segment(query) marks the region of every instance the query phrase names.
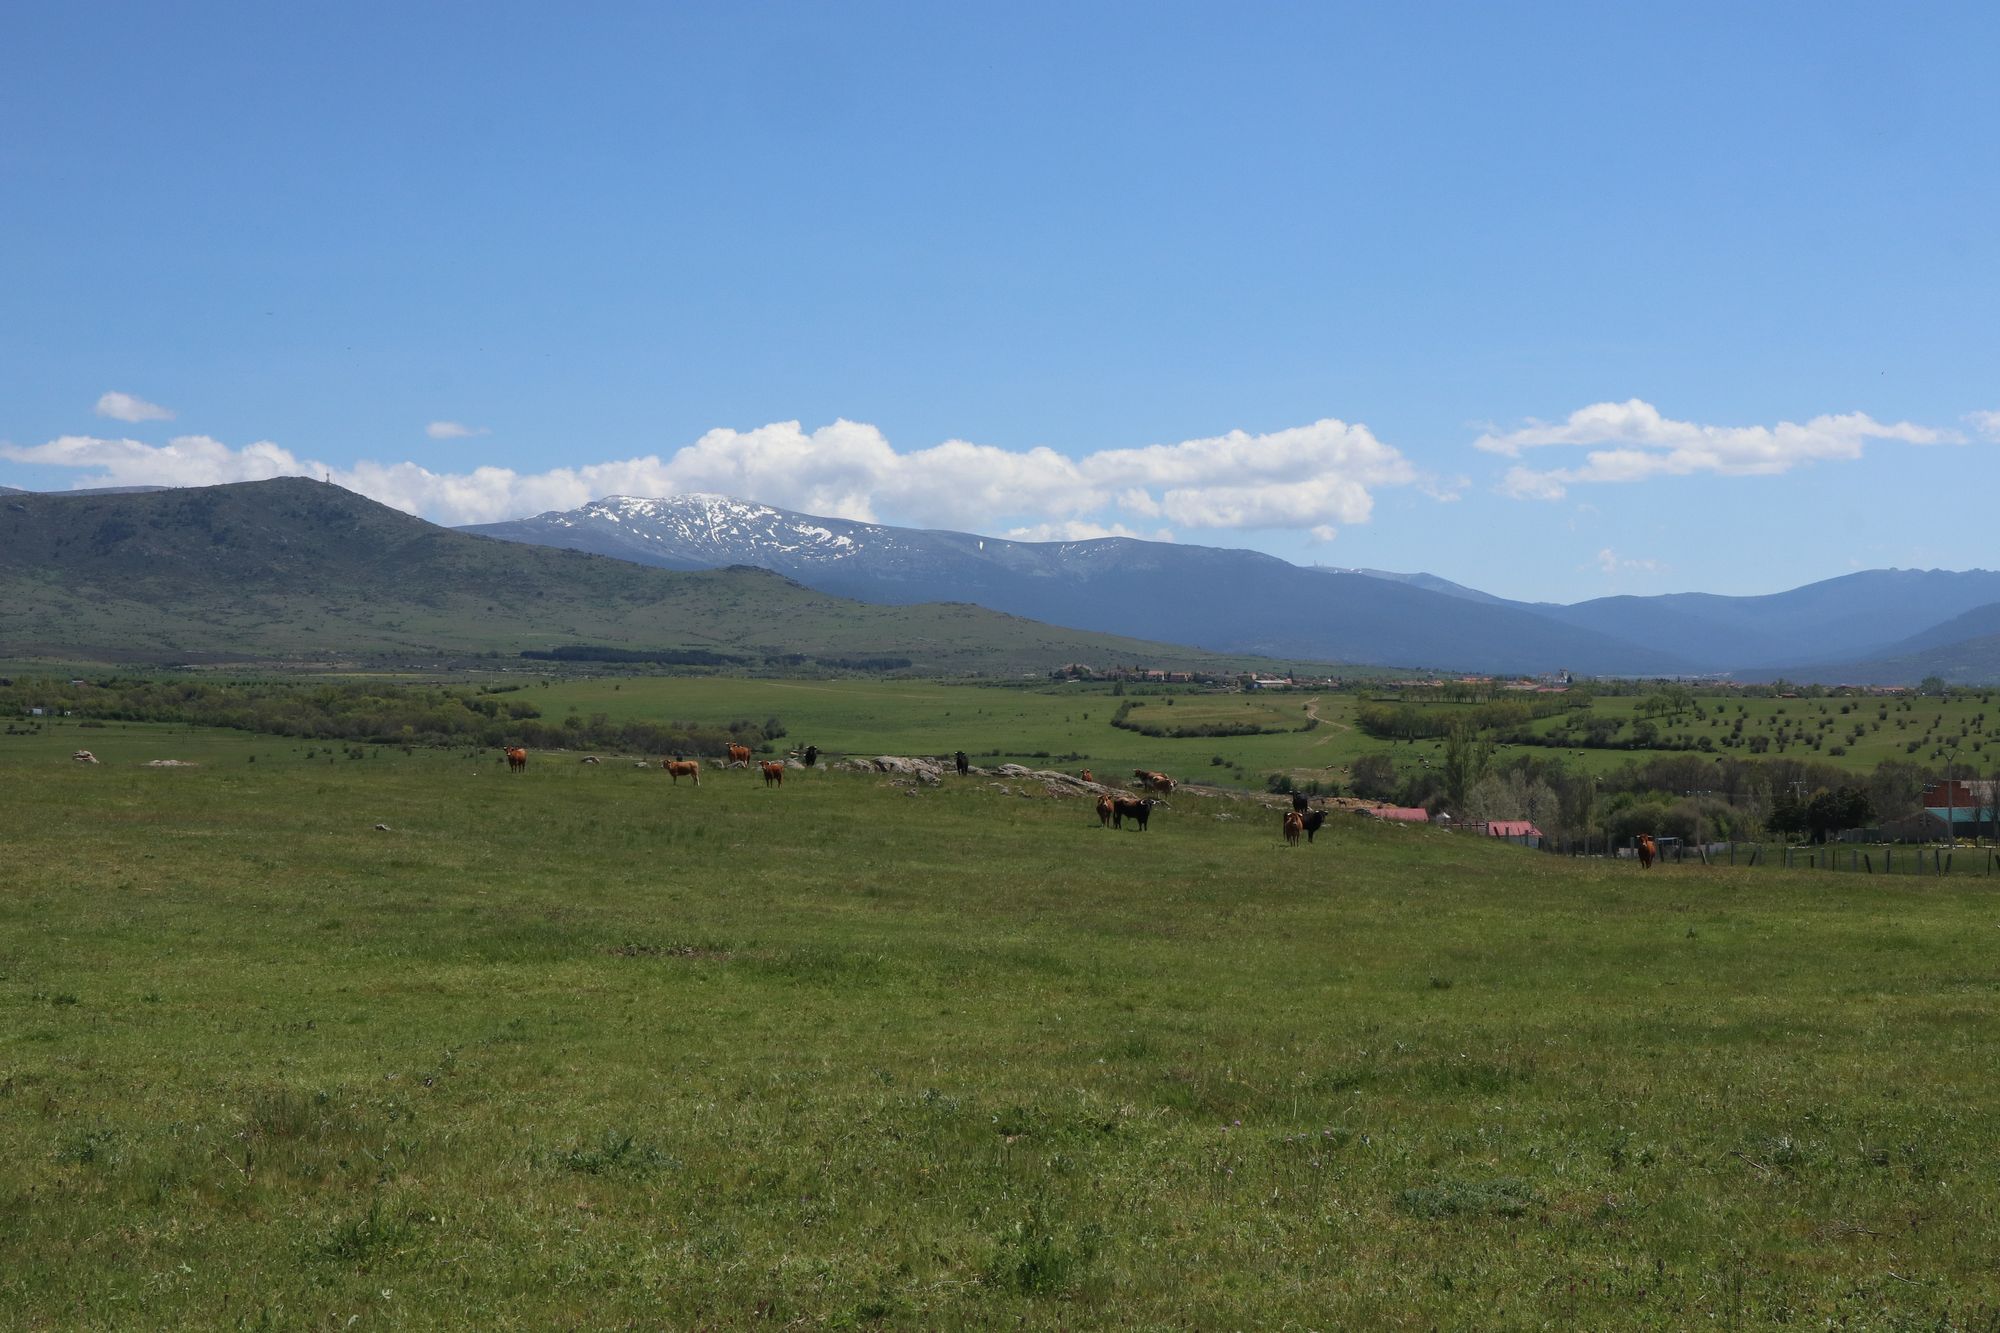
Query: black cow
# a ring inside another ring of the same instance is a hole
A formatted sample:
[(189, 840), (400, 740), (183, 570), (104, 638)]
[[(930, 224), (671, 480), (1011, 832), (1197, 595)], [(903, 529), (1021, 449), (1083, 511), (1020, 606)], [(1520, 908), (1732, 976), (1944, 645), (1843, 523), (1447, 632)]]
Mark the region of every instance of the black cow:
[(804, 750), (803, 761), (807, 768), (815, 767), (819, 752), (817, 745), (810, 745)]
[(1135, 823), (1140, 831), (1146, 831), (1152, 809), (1158, 802), (1150, 798), (1142, 799), (1119, 797), (1113, 799), (1113, 826), (1122, 828), (1123, 821), (1130, 819)]
[(1303, 792), (1295, 791), (1291, 793), (1291, 804), (1293, 810), (1302, 814), (1307, 811), (1309, 804), (1309, 799)]
[(1324, 809), (1308, 811), (1304, 816), (1303, 826), (1309, 845), (1313, 840), (1314, 836), (1324, 824), (1327, 813)]
[(962, 750), (957, 750), (953, 757), (957, 773), (962, 776), (967, 775), (970, 767), (967, 754)]

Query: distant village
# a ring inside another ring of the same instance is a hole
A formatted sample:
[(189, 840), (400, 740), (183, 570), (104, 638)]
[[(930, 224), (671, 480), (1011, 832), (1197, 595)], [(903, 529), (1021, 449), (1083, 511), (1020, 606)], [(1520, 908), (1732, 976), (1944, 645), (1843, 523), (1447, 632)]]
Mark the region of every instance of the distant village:
[[(1058, 681), (1104, 681), (1161, 684), (1187, 684), (1240, 688), (1247, 691), (1296, 689), (1335, 690), (1345, 683), (1342, 677), (1301, 675), (1273, 676), (1251, 673), (1175, 671), (1134, 665), (1095, 666), (1081, 663), (1068, 663), (1049, 672), (1050, 679)], [(1565, 670), (1541, 676), (1512, 678), (1474, 675), (1437, 676), (1379, 681), (1371, 680), (1367, 683), (1398, 689), (1436, 688), (1447, 685), (1464, 685), (1500, 690), (1561, 693), (1570, 687), (1571, 675)]]

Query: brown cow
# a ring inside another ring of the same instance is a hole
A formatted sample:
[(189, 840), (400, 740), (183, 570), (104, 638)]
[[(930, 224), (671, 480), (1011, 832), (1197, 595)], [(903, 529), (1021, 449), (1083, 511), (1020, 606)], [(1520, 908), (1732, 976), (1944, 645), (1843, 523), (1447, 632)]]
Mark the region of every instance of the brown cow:
[(1657, 857), (1657, 846), (1652, 836), (1648, 834), (1641, 834), (1636, 841), (1637, 853), (1643, 869), (1649, 870)]
[(1176, 785), (1173, 779), (1161, 772), (1145, 770), (1135, 770), (1134, 776), (1139, 779), (1143, 789), (1169, 795), (1174, 792)]
[(1288, 845), (1297, 845), (1304, 830), (1304, 817), (1296, 810), (1287, 810), (1283, 817), (1283, 837)]
[(1092, 771), (1087, 768), (1082, 771), (1081, 777), (1084, 782), (1089, 783), (1094, 782)]
[(524, 770), (527, 764), (528, 757), (526, 749), (517, 746), (506, 749), (505, 756), (510, 770), (518, 772)]
[(662, 767), (669, 773), (676, 785), (681, 775), (693, 777), (695, 785), (699, 785), (700, 761), (684, 760), (662, 760)]
[(760, 766), (764, 782), (767, 787), (775, 784), (781, 786), (785, 775), (785, 765), (779, 761), (763, 761)]
[(1112, 827), (1116, 811), (1116, 804), (1114, 798), (1107, 794), (1100, 797), (1096, 803), (1096, 810), (1102, 827)]
[(751, 751), (748, 746), (739, 744), (732, 744), (727, 747), (727, 762), (732, 765), (740, 763), (747, 766), (751, 758)]

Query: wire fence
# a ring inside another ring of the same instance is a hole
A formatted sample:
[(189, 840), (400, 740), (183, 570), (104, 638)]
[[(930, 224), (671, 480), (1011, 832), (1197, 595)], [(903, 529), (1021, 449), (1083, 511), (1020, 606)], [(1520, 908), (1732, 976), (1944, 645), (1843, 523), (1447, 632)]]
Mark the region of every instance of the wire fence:
[[(1692, 843), (1666, 839), (1655, 855), (1664, 863), (1819, 871), (1827, 873), (1942, 877), (1949, 876), (2000, 877), (2000, 847), (1966, 842), (1954, 846), (1880, 843), (1793, 844), (1731, 841)], [(1544, 849), (1563, 855), (1637, 859), (1636, 847), (1601, 836), (1545, 841)]]

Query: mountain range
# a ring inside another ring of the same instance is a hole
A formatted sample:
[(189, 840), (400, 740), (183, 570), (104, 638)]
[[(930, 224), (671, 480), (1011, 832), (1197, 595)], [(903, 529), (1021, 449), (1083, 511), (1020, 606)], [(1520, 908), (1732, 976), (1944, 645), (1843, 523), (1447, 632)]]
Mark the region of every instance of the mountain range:
[(1520, 672), (1566, 668), (1592, 674), (1678, 674), (1698, 670), (1688, 657), (1618, 641), (1590, 627), (1571, 626), (1505, 604), (1490, 604), (1357, 573), (1309, 570), (1258, 552), (1119, 538), (1064, 542), (1021, 542), (948, 531), (910, 529), (799, 514), (722, 496), (694, 494), (664, 499), (613, 497), (570, 511), (464, 529), (487, 536), (598, 553), (679, 570), (747, 563), (774, 570), (815, 589), (862, 601), (891, 604), (962, 600), (1053, 624), (1207, 647), (1212, 651), (1352, 663)]
[(1715, 675), (1856, 683), (1907, 683), (1935, 674), (1950, 680), (2000, 680), (2000, 571), (1870, 570), (1758, 597), (1694, 593), (1600, 598), (1568, 605), (1511, 600), (1427, 574), (1298, 566), (1258, 552), (1120, 538), (1067, 542), (1020, 542), (949, 531), (912, 529), (800, 514), (723, 495), (685, 494), (669, 498), (609, 497), (578, 508), (464, 531), (685, 570), (744, 563), (774, 570), (815, 589), (866, 602), (895, 605), (941, 600), (968, 601), (1040, 621), (1238, 653), (1258, 653), (1340, 662), (1503, 672), (1571, 671), (1591, 675)]
[(1254, 665), (1201, 651), (1043, 625), (971, 605), (870, 606), (819, 593), (759, 567), (670, 572), (594, 555), (490, 540), (428, 523), (338, 487), (298, 477), (206, 487), (114, 493), (0, 494), (0, 658), (137, 663), (387, 660), (411, 665), (445, 658), (593, 648), (726, 666), (842, 669), (860, 663), (950, 673), (1039, 673), (1067, 661), (1138, 663), (1169, 669), (1247, 670)]
[(1756, 598), (1699, 594), (1605, 598), (1569, 605), (1513, 601), (1428, 574), (1302, 567), (1256, 552), (1121, 538), (1036, 543), (809, 516), (722, 496), (617, 497), (519, 522), (447, 530), (325, 483), (287, 478), (214, 487), (35, 493), (0, 488), (0, 656), (120, 661), (413, 658), (600, 648), (726, 665), (904, 663), (919, 670), (1019, 673), (1075, 661), (1223, 670), (1334, 663), (1517, 673), (1567, 670), (1586, 675), (1724, 675), (1847, 683), (1911, 683), (1931, 674), (1964, 683), (2000, 680), (2000, 573), (1875, 569)]

